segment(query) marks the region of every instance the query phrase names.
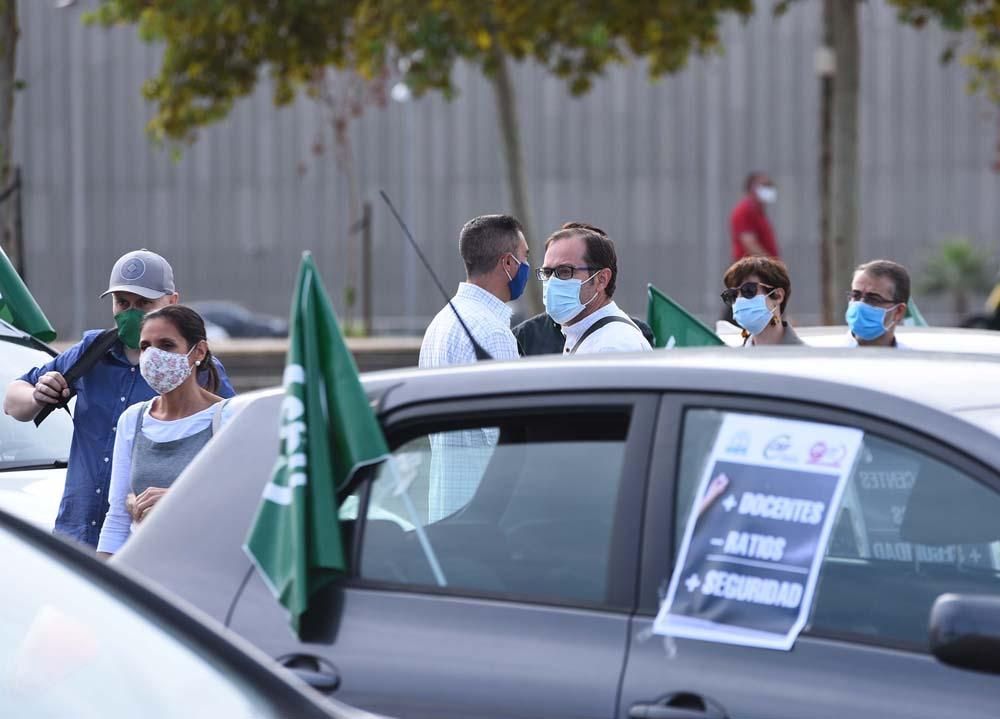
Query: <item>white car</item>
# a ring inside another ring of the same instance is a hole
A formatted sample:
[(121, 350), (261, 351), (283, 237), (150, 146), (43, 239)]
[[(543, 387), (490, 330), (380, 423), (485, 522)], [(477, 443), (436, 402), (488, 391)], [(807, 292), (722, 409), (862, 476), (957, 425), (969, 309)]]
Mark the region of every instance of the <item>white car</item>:
[[(897, 340), (907, 349), (978, 354), (1000, 355), (1000, 332), (987, 330), (950, 327), (926, 327), (904, 326), (896, 329)], [(841, 326), (818, 326), (794, 327), (796, 334), (809, 346), (829, 348), (848, 347), (854, 344), (847, 327)], [(738, 347), (744, 345), (740, 328), (725, 321), (718, 321), (715, 330), (727, 345)]]
[[(0, 509), (27, 520), (43, 529), (51, 530), (54, 525), (63, 490), (74, 425), (68, 412), (60, 410), (52, 413), (38, 428), (31, 422), (20, 422), (0, 412)], [(0, 320), (0, 402), (8, 383), (33, 367), (45, 364), (54, 354), (53, 349)]]

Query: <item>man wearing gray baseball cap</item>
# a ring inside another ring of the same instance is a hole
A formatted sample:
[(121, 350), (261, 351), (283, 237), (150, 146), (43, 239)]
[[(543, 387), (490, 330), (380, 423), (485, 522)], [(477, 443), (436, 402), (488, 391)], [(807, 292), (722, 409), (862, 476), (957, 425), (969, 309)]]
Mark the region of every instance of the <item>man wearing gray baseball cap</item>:
[[(162, 255), (143, 249), (126, 253), (114, 264), (107, 289), (100, 297), (111, 295), (116, 329), (87, 331), (82, 340), (43, 366), (34, 368), (8, 386), (3, 405), (4, 412), (20, 421), (40, 421), (55, 407), (63, 406), (73, 395), (79, 395), (73, 419), (74, 431), (63, 495), (55, 525), (56, 533), (86, 544), (96, 547), (108, 505), (107, 499), (116, 427), (120, 416), (131, 405), (158, 396), (138, 371), (140, 326), (145, 313), (178, 302), (172, 268)], [(222, 365), (213, 358), (220, 377), (219, 396), (232, 397), (234, 392)]]

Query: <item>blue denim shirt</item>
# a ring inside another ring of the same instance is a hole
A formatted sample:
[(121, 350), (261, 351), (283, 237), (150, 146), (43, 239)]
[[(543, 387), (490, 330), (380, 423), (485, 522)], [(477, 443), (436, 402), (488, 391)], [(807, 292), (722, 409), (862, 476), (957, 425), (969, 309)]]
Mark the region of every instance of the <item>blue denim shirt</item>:
[[(157, 396), (142, 377), (137, 367), (128, 360), (120, 340), (73, 388), (77, 393), (73, 419), (74, 429), (64, 490), (55, 525), (55, 533), (96, 547), (108, 505), (108, 494), (116, 427), (122, 412), (131, 405)], [(19, 379), (34, 385), (43, 374), (53, 370), (65, 374), (91, 343), (95, 341), (103, 330), (93, 330), (86, 333), (81, 341), (41, 367), (34, 368)], [(221, 363), (214, 360), (220, 375), (219, 395), (227, 399), (235, 394)]]

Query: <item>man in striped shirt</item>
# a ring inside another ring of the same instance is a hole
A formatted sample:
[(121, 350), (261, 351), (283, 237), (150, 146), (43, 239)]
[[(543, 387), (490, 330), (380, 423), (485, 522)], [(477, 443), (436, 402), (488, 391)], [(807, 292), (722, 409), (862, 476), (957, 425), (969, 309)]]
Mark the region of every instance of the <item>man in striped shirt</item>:
[[(445, 306), (435, 317), (425, 332), (419, 356), (419, 367), (430, 368), (473, 363), (476, 359), (474, 348), (455, 311), (482, 348), (495, 360), (514, 360), (519, 356), (516, 340), (510, 328), (511, 310), (506, 304), (522, 294), (529, 277), (528, 248), (520, 223), (510, 215), (486, 215), (469, 220), (462, 229), (459, 241), (459, 250), (466, 268), (467, 280), (460, 284), (450, 306)], [(498, 439), (497, 428), (476, 428), (432, 435), (428, 519), (432, 522), (447, 516), (464, 507), (475, 493)]]

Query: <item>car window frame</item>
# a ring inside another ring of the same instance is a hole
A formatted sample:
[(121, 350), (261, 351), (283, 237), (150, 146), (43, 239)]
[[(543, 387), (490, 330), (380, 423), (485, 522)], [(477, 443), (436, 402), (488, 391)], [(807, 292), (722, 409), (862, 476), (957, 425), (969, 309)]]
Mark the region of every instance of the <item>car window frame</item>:
[[(650, 465), (650, 476), (669, 477), (669, 481), (650, 482), (647, 498), (641, 574), (636, 616), (653, 617), (659, 609), (659, 598), (651, 607), (650, 599), (656, 597), (662, 580), (669, 580), (677, 550), (675, 532), (678, 484), (686, 412), (699, 409), (754, 414), (855, 427), (954, 468), (1000, 496), (1000, 473), (986, 462), (962, 450), (938, 436), (929, 434), (920, 427), (931, 425), (911, 416), (908, 420), (890, 420), (870, 412), (860, 412), (844, 407), (774, 397), (703, 392), (666, 392), (661, 399), (654, 453)], [(808, 639), (827, 640), (927, 655), (930, 649), (916, 647), (913, 643), (879, 639), (870, 635), (807, 628), (800, 635)], [(921, 416), (925, 419), (934, 418), (956, 431), (989, 433), (947, 412), (921, 406)], [(668, 546), (671, 568), (664, 578), (652, 548)], [(901, 406), (909, 403), (899, 400)]]
[[(468, 599), (492, 600), (537, 606), (625, 613), (634, 613), (638, 595), (644, 500), (649, 479), (649, 466), (660, 401), (659, 393), (638, 391), (622, 392), (564, 392), (554, 391), (414, 403), (388, 411), (380, 418), (391, 453), (415, 437), (434, 433), (440, 425), (453, 421), (482, 421), (484, 427), (493, 419), (515, 412), (556, 415), (561, 411), (609, 410), (618, 407), (632, 407), (632, 412), (624, 447), (624, 459), (618, 502), (615, 508), (608, 562), (608, 593), (604, 601), (596, 603), (533, 597), (510, 593), (416, 585), (360, 577), (361, 557), (371, 486), (376, 474), (374, 467), (368, 469), (358, 485), (360, 491), (357, 520), (353, 530), (350, 569), (342, 585), (360, 589)], [(627, 516), (639, 517), (639, 522), (623, 522)]]

